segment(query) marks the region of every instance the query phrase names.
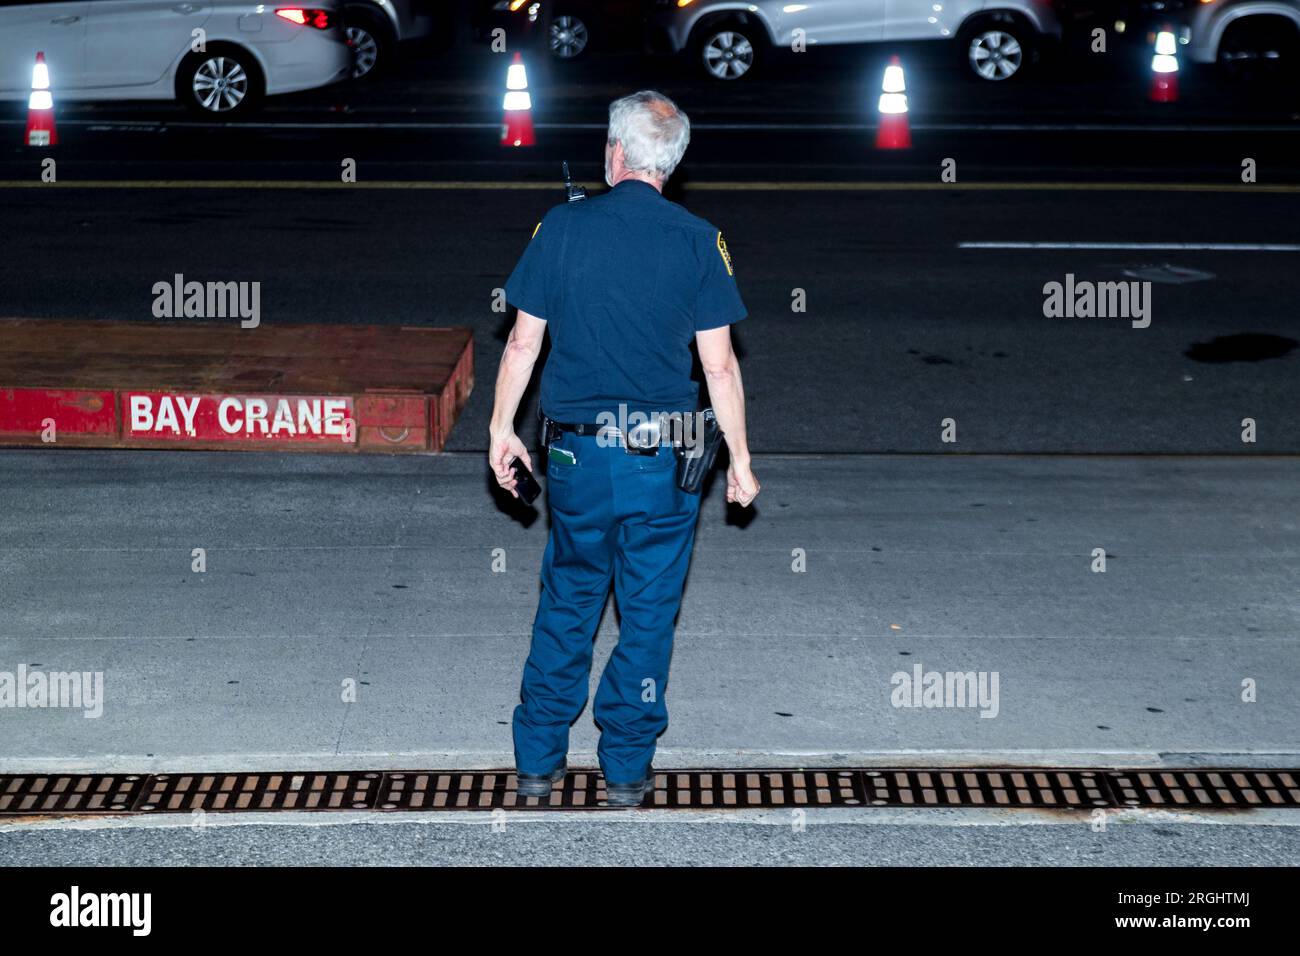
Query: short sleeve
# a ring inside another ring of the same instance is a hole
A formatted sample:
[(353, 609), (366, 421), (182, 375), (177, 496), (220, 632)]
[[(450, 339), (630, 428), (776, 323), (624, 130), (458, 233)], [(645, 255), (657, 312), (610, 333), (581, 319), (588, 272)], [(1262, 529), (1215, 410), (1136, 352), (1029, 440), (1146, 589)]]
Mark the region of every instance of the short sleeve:
[(549, 253), (554, 237), (550, 235), (557, 227), (549, 213), (536, 227), (524, 251), (504, 287), (507, 301), (521, 310), (543, 320), (548, 319), (548, 282), (555, 278), (556, 272), (549, 260)]
[(732, 261), (721, 232), (715, 231), (703, 235), (701, 257), (704, 264), (704, 273), (696, 305), (695, 322), (695, 331), (702, 331), (732, 324), (747, 317), (747, 310), (741, 298), (734, 276)]

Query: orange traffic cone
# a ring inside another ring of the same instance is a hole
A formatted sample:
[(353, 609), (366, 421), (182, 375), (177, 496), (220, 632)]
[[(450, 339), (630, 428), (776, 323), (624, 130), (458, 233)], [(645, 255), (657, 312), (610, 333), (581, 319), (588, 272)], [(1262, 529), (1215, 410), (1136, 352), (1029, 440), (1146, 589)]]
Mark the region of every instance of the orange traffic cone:
[(908, 108), (903, 69), (897, 55), (891, 57), (884, 74), (878, 106), (879, 120), (876, 139), (876, 149), (907, 149), (911, 147), (910, 128), (907, 114)]
[(1156, 34), (1154, 53), (1151, 66), (1152, 80), (1149, 97), (1152, 102), (1170, 103), (1178, 101), (1178, 88), (1177, 75), (1179, 67), (1176, 55), (1176, 40), (1171, 28), (1167, 26)]
[(507, 72), (507, 89), (503, 101), (504, 116), (502, 130), (501, 146), (528, 147), (535, 145), (534, 129), (531, 114), (532, 105), (528, 87), (526, 70), (520, 53), (516, 52)]
[(37, 52), (32, 77), (32, 82), (25, 136), (25, 145), (36, 147), (49, 147), (57, 145), (57, 134), (55, 126), (52, 95), (50, 91), (49, 74), (43, 52)]

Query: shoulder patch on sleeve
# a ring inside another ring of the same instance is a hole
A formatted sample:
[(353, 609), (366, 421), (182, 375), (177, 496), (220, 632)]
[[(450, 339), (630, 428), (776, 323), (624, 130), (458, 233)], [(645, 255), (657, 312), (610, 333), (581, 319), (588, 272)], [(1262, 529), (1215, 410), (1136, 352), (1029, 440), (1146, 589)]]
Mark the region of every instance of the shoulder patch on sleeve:
[(534, 230), (531, 236), (530, 235), (530, 239), (535, 237), (540, 228), (541, 222), (539, 221), (536, 225)]
[(717, 235), (716, 244), (728, 273), (728, 275), (734, 275), (732, 261), (720, 230)]

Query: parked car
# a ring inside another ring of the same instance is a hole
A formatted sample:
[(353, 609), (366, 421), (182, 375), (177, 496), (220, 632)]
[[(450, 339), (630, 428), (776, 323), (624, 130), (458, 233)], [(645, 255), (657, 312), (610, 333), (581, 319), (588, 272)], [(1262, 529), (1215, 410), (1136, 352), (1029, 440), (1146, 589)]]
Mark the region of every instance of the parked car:
[(1138, 50), (1148, 59), (1154, 42), (1153, 34), (1169, 25), (1179, 25), (1185, 21), (1185, 9), (1199, 0), (1055, 0), (1053, 6), (1067, 41), (1078, 46), (1084, 51), (1091, 52), (1094, 40), (1093, 29), (1100, 28), (1106, 32), (1107, 52)]
[(504, 28), (509, 44), (544, 45), (549, 55), (558, 60), (573, 60), (590, 51), (641, 50), (644, 45), (646, 16), (654, 6), (652, 0), (517, 0), (481, 0), (476, 17), (476, 29), (480, 39), (486, 39), (494, 27)]
[(1001, 83), (1021, 77), (1046, 41), (1060, 39), (1061, 27), (1050, 3), (1040, 0), (821, 0), (790, 3), (785, 0), (658, 0), (650, 19), (651, 43), (672, 53), (688, 53), (708, 77), (731, 82), (747, 76), (773, 48), (791, 48), (799, 33), (808, 46), (926, 41), (949, 41), (976, 78)]
[(475, 38), (482, 42), (490, 42), (498, 29), (502, 31), (509, 49), (513, 50), (526, 46), (532, 46), (536, 38), (543, 34), (544, 25), (541, 0), (476, 0), (472, 13), (472, 25)]
[(1218, 63), (1231, 74), (1244, 74), (1262, 69), (1274, 72), (1294, 73), (1300, 65), (1300, 2), (1296, 0), (1201, 0), (1189, 10), (1188, 23), (1190, 30), (1189, 57), (1194, 62), (1206, 64)]
[(356, 79), (376, 75), (390, 65), (398, 53), (399, 45), (435, 36), (439, 30), (451, 30), (451, 6), (444, 0), (439, 6), (439, 0), (347, 0), (344, 4), (345, 34), (353, 52), (352, 78)]
[(320, 87), (347, 77), (351, 60), (337, 8), (318, 0), (311, 7), (263, 5), (249, 0), (79, 0), (48, 2), (0, 0), (0, 100), (23, 100), (29, 95), (36, 52), (44, 52), (55, 100), (176, 100), (206, 116), (234, 117), (254, 109), (264, 96)]

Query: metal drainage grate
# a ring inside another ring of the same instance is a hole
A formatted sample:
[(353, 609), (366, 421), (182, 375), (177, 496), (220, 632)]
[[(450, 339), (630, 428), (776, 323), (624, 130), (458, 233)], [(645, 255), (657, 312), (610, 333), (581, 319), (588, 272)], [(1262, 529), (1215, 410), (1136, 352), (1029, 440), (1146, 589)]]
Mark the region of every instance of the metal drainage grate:
[(863, 785), (870, 804), (876, 806), (895, 806), (1081, 809), (1114, 805), (1106, 787), (1105, 772), (1069, 770), (954, 770), (918, 770), (862, 771)]
[(287, 773), (233, 773), (227, 774), (151, 775), (135, 809), (139, 811), (180, 812), (198, 810), (219, 812), (228, 811), (357, 810), (372, 809), (382, 773), (378, 772), (349, 773), (341, 772), (291, 772)]
[[(660, 770), (642, 808), (707, 810), (839, 807), (971, 808), (1084, 810), (1125, 807), (1207, 809), (1300, 808), (1300, 770), (1097, 770), (1042, 768), (994, 769), (976, 768), (780, 769)], [(571, 770), (546, 798), (519, 797), (513, 771), (405, 771), (225, 773), (197, 774), (94, 774), (0, 775), (0, 816), (148, 813), (317, 811), (534, 810), (605, 809), (605, 782), (599, 771)]]
[(93, 813), (98, 814), (130, 811), (144, 784), (145, 775), (80, 774), (52, 775), (0, 775), (0, 815), (20, 815)]
[[(967, 807), (1081, 809), (1118, 806), (1107, 787), (1104, 772), (1048, 770), (928, 770), (764, 769), (760, 770), (667, 771), (656, 774), (655, 788), (641, 805), (647, 808), (682, 809), (765, 809), (860, 806), (918, 807)], [(605, 795), (603, 778), (598, 774), (573, 771), (544, 798), (519, 798), (512, 773), (435, 773), (414, 771), (386, 774), (377, 808), (386, 810), (461, 809), (574, 809), (602, 807)]]
[[(863, 801), (856, 779), (862, 771), (836, 770), (739, 770), (705, 771), (660, 771), (642, 806), (673, 809), (756, 808), (860, 805)], [(519, 797), (512, 772), (446, 772), (412, 771), (386, 774), (378, 808), (384, 810), (469, 809), (586, 809), (603, 807), (606, 793), (602, 774), (575, 770), (555, 785), (548, 797)]]
[(1268, 770), (1188, 770), (1154, 771), (1116, 771), (1110, 774), (1110, 780), (1120, 806), (1151, 807), (1234, 809), (1272, 807), (1300, 808), (1300, 774), (1296, 771)]
[(659, 808), (701, 809), (778, 808), (820, 806), (851, 806), (863, 804), (862, 793), (856, 782), (862, 771), (842, 770), (724, 770), (720, 771), (676, 771), (657, 775), (655, 791), (648, 796), (644, 805)]
[(390, 772), (385, 774), (377, 806), (380, 810), (422, 810), (465, 809), (472, 810), (548, 808), (589, 809), (602, 807), (605, 796), (604, 778), (600, 773), (572, 770), (554, 786), (549, 797), (520, 797), (516, 788), (516, 776), (512, 771), (424, 771)]

